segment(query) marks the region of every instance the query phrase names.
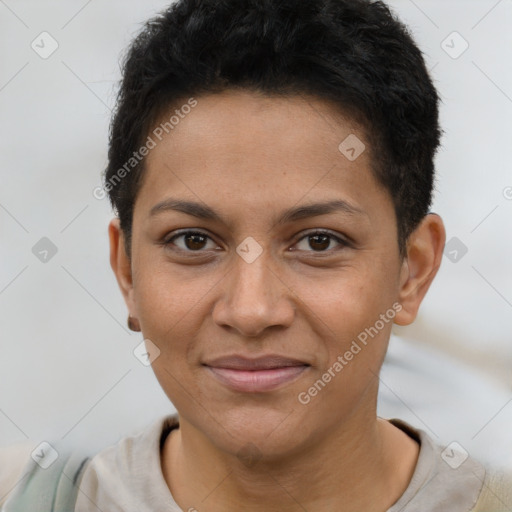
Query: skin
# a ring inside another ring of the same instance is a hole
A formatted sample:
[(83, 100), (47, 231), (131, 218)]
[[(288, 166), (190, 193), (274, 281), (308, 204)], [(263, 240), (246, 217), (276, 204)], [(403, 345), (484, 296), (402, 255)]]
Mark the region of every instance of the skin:
[[(180, 428), (167, 437), (161, 456), (163, 475), (178, 505), (184, 510), (226, 511), (243, 505), (243, 511), (340, 511), (383, 512), (399, 499), (411, 480), (419, 452), (417, 443), (389, 422), (376, 416), (378, 374), (387, 348), (392, 320), (305, 406), (298, 401), (298, 394), (308, 390), (360, 334), (396, 303), (402, 305), (393, 322), (402, 325), (411, 324), (440, 264), (446, 234), (441, 218), (429, 213), (409, 238), (405, 260), (399, 257), (396, 219), (391, 197), (371, 172), (371, 151), (361, 127), (325, 101), (312, 96), (267, 97), (250, 91), (230, 91), (197, 97), (198, 105), (148, 154), (144, 179), (136, 200), (133, 219), (132, 258), (128, 259), (117, 217), (109, 225), (111, 263), (131, 316), (138, 319), (145, 339), (149, 339), (162, 351), (152, 364), (156, 377), (180, 415)], [(214, 378), (203, 363), (232, 353), (254, 356), (271, 353), (296, 358), (311, 365), (294, 380), (268, 393), (235, 392)], [(276, 224), (275, 219), (287, 208), (340, 198), (359, 212), (339, 211)], [(198, 202), (217, 211), (224, 221), (204, 220), (172, 209), (150, 216), (153, 206), (170, 197)], [(337, 146), (351, 133), (366, 143), (366, 150), (353, 162), (342, 155)], [(255, 239), (263, 252), (249, 264), (235, 250), (248, 236)], [(177, 229), (198, 229), (208, 236), (195, 242), (182, 236), (165, 245)], [(349, 243), (307, 237), (317, 229), (325, 229)], [(256, 456), (251, 463), (236, 454), (249, 445)]]

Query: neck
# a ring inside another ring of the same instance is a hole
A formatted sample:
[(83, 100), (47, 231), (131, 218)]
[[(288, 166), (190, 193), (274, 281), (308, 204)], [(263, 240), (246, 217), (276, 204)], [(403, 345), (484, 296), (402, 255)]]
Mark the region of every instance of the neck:
[(403, 432), (388, 422), (374, 416), (363, 420), (355, 417), (327, 433), (323, 432), (320, 440), (289, 456), (276, 459), (262, 458), (251, 464), (219, 449), (199, 431), (185, 420), (180, 420), (180, 428), (167, 437), (162, 455), (162, 467), (165, 479), (178, 505), (184, 510), (218, 512), (243, 507), (244, 511), (292, 512), (336, 510), (343, 504), (343, 510), (371, 512), (384, 512), (395, 503), (407, 488), (415, 468), (419, 451), (419, 445)]

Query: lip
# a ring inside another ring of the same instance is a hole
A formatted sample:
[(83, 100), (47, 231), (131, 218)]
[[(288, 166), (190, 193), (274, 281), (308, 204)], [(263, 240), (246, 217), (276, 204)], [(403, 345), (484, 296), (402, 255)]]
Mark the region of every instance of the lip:
[(272, 391), (296, 380), (310, 365), (302, 361), (276, 355), (272, 355), (255, 358), (251, 358), (235, 355), (213, 360), (205, 364), (211, 375), (218, 381), (235, 391), (252, 393)]

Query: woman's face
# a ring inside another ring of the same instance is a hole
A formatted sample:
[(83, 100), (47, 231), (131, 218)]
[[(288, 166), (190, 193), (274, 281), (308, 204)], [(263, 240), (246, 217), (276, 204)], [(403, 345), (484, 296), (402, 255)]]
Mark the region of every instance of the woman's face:
[[(327, 436), (350, 420), (374, 418), (379, 368), (385, 354), (399, 292), (401, 273), (394, 208), (388, 192), (376, 181), (370, 169), (370, 151), (362, 146), (365, 137), (355, 123), (334, 114), (332, 105), (311, 97), (268, 98), (248, 92), (229, 92), (197, 97), (197, 104), (162, 136), (153, 138), (157, 145), (147, 155), (145, 177), (136, 201), (133, 218), (131, 288), (125, 296), (132, 315), (139, 319), (144, 337), (156, 345), (161, 353), (152, 363), (156, 377), (180, 414), (181, 420), (222, 450), (235, 453), (251, 442), (261, 453), (289, 454)], [(337, 207), (311, 210), (307, 206), (338, 201)], [(194, 203), (194, 207), (178, 208), (176, 201)]]

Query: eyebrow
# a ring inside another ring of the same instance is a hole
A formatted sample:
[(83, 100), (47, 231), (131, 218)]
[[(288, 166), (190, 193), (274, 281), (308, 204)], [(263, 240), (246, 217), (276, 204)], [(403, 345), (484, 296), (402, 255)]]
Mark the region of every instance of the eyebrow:
[[(330, 200), (332, 201), (312, 203), (290, 208), (281, 213), (274, 222), (274, 225), (281, 225), (290, 222), (331, 213), (342, 212), (351, 215), (365, 215), (367, 213), (344, 200)], [(207, 205), (192, 201), (169, 198), (158, 203), (151, 208), (149, 215), (151, 217), (167, 211), (177, 211), (202, 219), (215, 221), (227, 224), (224, 220), (221, 215)]]

